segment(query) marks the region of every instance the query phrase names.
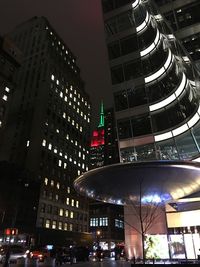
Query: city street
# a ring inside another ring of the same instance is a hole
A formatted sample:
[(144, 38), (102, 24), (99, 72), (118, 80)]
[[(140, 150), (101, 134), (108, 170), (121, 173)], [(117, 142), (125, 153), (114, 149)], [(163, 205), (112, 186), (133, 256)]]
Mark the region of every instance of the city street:
[[(78, 262), (73, 264), (73, 266), (78, 267), (130, 267), (132, 263), (124, 261), (121, 260), (117, 261), (109, 259), (105, 259), (101, 262), (94, 261), (84, 262)], [(8, 266), (11, 267), (23, 267), (21, 266), (28, 267), (61, 267), (67, 267), (71, 265), (72, 264), (68, 263), (60, 265), (55, 265), (55, 261), (51, 259), (49, 259), (43, 262), (32, 261), (28, 260), (24, 261), (19, 261), (19, 259), (17, 263), (12, 263)], [(2, 263), (1, 265), (0, 263), (0, 267), (3, 267)]]

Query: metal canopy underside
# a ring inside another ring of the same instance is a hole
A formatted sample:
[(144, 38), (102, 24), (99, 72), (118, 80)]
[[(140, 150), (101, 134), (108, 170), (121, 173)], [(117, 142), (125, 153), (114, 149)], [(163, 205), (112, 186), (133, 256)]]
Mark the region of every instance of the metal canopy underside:
[(122, 204), (127, 204), (131, 201), (137, 201), (141, 196), (144, 201), (149, 201), (155, 198), (155, 201), (161, 202), (166, 202), (170, 200), (182, 198), (196, 192), (200, 191), (200, 163), (188, 161), (152, 161), (148, 162), (121, 163), (98, 168), (87, 172), (80, 176), (74, 182), (75, 189), (81, 194), (94, 199), (110, 203), (124, 205)]

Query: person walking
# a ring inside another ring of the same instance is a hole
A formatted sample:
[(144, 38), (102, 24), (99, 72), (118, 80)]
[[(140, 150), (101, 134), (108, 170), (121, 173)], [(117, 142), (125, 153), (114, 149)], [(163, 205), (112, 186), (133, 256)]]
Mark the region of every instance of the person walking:
[(5, 256), (5, 260), (3, 266), (4, 267), (9, 267), (10, 253), (10, 249), (9, 246), (6, 250)]

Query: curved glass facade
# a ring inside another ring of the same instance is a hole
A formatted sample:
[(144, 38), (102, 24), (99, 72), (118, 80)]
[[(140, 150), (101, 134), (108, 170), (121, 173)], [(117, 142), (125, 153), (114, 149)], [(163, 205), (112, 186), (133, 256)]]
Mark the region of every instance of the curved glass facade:
[(153, 1), (141, 0), (125, 1), (111, 0), (103, 0), (103, 7), (105, 18), (105, 29), (107, 36), (108, 53), (110, 62), (118, 132), (120, 150), (121, 152), (121, 161), (125, 162), (141, 160), (164, 159), (176, 159), (191, 160), (200, 157), (200, 151), (199, 147), (200, 137), (200, 110), (199, 87), (199, 74), (189, 55), (188, 55), (175, 37), (171, 29), (158, 11)]

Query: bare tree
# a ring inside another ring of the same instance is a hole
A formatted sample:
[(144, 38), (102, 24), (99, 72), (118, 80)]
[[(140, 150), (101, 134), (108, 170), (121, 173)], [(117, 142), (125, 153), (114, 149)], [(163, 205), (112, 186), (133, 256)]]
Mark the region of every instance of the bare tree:
[[(147, 247), (145, 250), (145, 240), (148, 233), (154, 224), (158, 221), (159, 217), (163, 215), (164, 209), (164, 204), (161, 198), (156, 194), (149, 195), (145, 194), (145, 191), (143, 187), (143, 184), (142, 179), (139, 184), (137, 196), (129, 200), (128, 206), (130, 207), (130, 214), (128, 214), (132, 217), (132, 221), (126, 221), (126, 217), (123, 222), (135, 230), (140, 236), (141, 238), (142, 253), (143, 258), (143, 262), (145, 265), (146, 259), (146, 253), (148, 249)], [(133, 218), (135, 219), (133, 222)]]

